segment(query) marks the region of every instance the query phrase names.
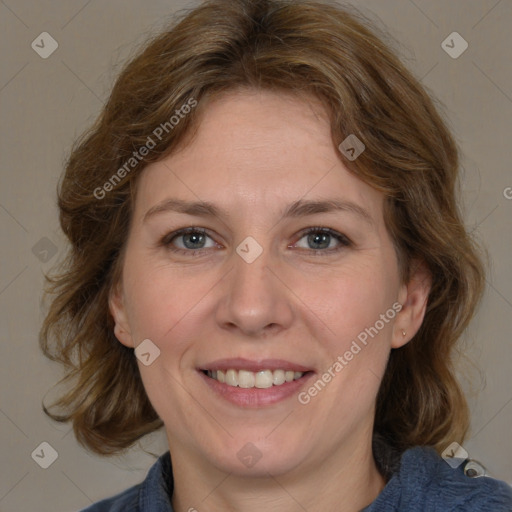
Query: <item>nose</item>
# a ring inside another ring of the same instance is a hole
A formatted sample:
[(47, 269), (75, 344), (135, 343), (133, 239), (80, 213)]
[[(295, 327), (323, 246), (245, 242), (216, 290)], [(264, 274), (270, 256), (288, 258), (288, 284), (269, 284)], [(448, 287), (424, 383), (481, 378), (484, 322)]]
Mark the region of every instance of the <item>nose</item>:
[(233, 252), (233, 268), (222, 281), (221, 290), (221, 295), (216, 312), (216, 319), (219, 326), (223, 329), (254, 338), (259, 338), (285, 330), (292, 324), (294, 313), (292, 306), (292, 300), (293, 294), (286, 284), (284, 276), (280, 275), (278, 262), (273, 262), (270, 254), (265, 250), (251, 264), (246, 261), (237, 253)]

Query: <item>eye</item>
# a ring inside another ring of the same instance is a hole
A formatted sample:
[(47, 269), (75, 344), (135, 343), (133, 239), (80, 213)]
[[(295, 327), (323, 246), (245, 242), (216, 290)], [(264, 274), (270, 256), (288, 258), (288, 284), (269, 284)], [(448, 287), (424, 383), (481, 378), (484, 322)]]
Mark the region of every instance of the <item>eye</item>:
[[(209, 249), (217, 245), (203, 228), (190, 227), (178, 230), (165, 236), (160, 243), (164, 246), (175, 252), (193, 254), (198, 250)], [(208, 245), (208, 240), (210, 240), (210, 244)]]
[[(301, 238), (294, 244), (301, 249), (308, 249), (312, 250), (319, 255), (327, 254), (339, 251), (352, 245), (352, 242), (344, 235), (329, 228), (317, 227), (312, 227), (301, 233)], [(306, 246), (300, 246), (299, 242), (304, 239)]]
[[(311, 252), (315, 255), (326, 255), (334, 253), (352, 245), (352, 242), (343, 234), (329, 228), (321, 227), (312, 227), (301, 232), (299, 240), (288, 248), (297, 248)], [(163, 237), (159, 244), (174, 252), (192, 256), (203, 253), (209, 249), (221, 247), (209, 236), (204, 228), (192, 227), (188, 227), (173, 232)], [(300, 241), (305, 240), (305, 244)]]

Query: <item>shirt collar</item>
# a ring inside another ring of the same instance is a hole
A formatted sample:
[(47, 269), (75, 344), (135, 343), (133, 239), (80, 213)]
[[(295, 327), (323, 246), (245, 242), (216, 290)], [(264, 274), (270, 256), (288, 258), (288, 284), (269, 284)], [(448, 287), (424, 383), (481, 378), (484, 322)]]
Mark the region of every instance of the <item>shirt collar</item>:
[(139, 508), (140, 512), (174, 512), (172, 506), (171, 500), (173, 492), (173, 481), (171, 460), (169, 451), (162, 455), (150, 469), (146, 478), (141, 487), (139, 494)]

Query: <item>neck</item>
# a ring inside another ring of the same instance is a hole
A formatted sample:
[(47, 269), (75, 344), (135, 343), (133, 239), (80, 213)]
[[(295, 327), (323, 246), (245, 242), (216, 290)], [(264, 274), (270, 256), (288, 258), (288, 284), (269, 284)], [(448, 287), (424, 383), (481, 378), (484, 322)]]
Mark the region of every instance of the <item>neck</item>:
[[(371, 433), (366, 443), (354, 445), (352, 441), (347, 443), (317, 464), (299, 467), (288, 473), (261, 477), (242, 476), (223, 472), (200, 461), (196, 461), (188, 454), (172, 451), (174, 482), (174, 492), (172, 500), (175, 512), (187, 512), (191, 510), (215, 512), (228, 511), (261, 512), (262, 507), (269, 512), (295, 512), (300, 509), (315, 512), (334, 510), (341, 512), (357, 512), (374, 501), (385, 485), (384, 479), (378, 471), (372, 454)], [(354, 450), (353, 445), (362, 447)]]

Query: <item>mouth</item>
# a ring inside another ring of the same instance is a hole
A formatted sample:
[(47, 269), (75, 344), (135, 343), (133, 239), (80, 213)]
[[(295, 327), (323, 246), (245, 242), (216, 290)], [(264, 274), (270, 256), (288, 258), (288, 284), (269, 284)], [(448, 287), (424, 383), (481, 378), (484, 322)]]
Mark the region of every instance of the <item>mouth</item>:
[(199, 374), (210, 389), (218, 396), (238, 406), (249, 407), (258, 407), (277, 403), (297, 393), (315, 372), (307, 367), (281, 360), (273, 360), (253, 361), (242, 359), (232, 359), (213, 362), (197, 370)]
[(276, 386), (281, 386), (286, 383), (302, 378), (306, 372), (302, 372), (282, 369), (272, 370), (268, 369), (255, 372), (246, 370), (228, 369), (227, 371), (219, 370), (203, 370), (203, 373), (209, 377), (223, 384), (234, 387), (238, 387), (246, 389), (256, 388), (261, 389), (267, 389)]

